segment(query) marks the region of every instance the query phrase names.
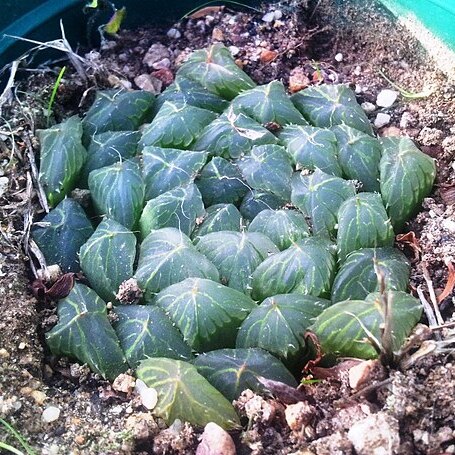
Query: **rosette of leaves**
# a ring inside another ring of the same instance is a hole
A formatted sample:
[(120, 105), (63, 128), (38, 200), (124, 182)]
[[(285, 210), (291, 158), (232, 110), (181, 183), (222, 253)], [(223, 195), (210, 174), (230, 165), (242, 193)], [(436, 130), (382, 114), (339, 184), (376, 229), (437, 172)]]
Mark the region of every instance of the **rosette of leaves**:
[(157, 98), (154, 107), (155, 113), (158, 112), (165, 101), (174, 102), (181, 104), (186, 104), (215, 112), (220, 114), (230, 105), (227, 101), (216, 95), (206, 90), (202, 85), (197, 82), (182, 76), (178, 76), (175, 81), (160, 94)]
[(234, 347), (238, 329), (243, 321), (256, 305), (249, 297), (240, 292), (208, 279), (194, 278), (189, 278), (168, 287), (156, 295), (151, 303), (162, 308), (182, 333), (185, 341), (193, 350), (201, 352), (209, 351), (225, 347)]
[(370, 123), (364, 111), (357, 102), (354, 92), (345, 85), (329, 84), (327, 85), (311, 86), (293, 95), (291, 99), (295, 106), (312, 125), (322, 128), (326, 128), (344, 124), (370, 135), (372, 135), (373, 131)]
[(142, 152), (143, 164), (143, 176), (145, 184), (145, 199), (148, 200), (155, 198), (166, 192), (192, 183), (199, 172), (205, 164), (207, 160), (207, 153), (150, 146), (144, 148)]
[(363, 300), (353, 300), (343, 301), (329, 307), (320, 314), (310, 328), (317, 336), (324, 354), (345, 357), (353, 357), (365, 359), (369, 359), (378, 357), (378, 352), (369, 339), (372, 335), (377, 341), (377, 345), (381, 344), (381, 337), (380, 328), (384, 321), (384, 300), (388, 300), (390, 311), (388, 322), (391, 326), (392, 348), (394, 352), (398, 351), (409, 334), (420, 319), (422, 312), (422, 306), (419, 300), (402, 291), (387, 291), (383, 297), (380, 293), (371, 293)]
[(296, 210), (273, 210), (267, 209), (259, 213), (250, 224), (248, 228), (248, 232), (258, 232), (263, 234), (272, 240), (279, 250), (284, 250), (288, 248), (294, 243), (310, 235), (309, 229), (303, 214)]
[(75, 188), (79, 174), (87, 158), (87, 152), (82, 143), (82, 125), (80, 120), (76, 115), (61, 123), (45, 130), (41, 130), (38, 132), (41, 148), (39, 180), (45, 192), (50, 206), (56, 206), (69, 192)]
[(144, 123), (151, 119), (153, 106), (155, 98), (150, 92), (140, 90), (136, 91), (112, 90), (106, 90), (104, 91), (98, 91), (94, 102), (88, 111), (83, 121), (84, 137), (88, 141), (96, 134), (111, 131), (132, 131), (136, 130)]
[(378, 291), (380, 287), (378, 274), (382, 275), (384, 281), (385, 289), (389, 290), (406, 291), (408, 286), (410, 271), (410, 264), (405, 255), (397, 249), (391, 248), (362, 248), (349, 254), (336, 275), (332, 288), (332, 294), (331, 298), (333, 303), (345, 300), (362, 300), (369, 294)]
[(57, 310), (59, 321), (46, 335), (47, 344), (54, 355), (63, 355), (76, 359), (82, 363), (87, 363), (91, 370), (112, 381), (121, 373), (125, 372), (128, 367), (118, 339), (108, 319), (105, 302), (100, 299), (94, 291), (82, 284), (76, 283), (68, 296), (59, 302)]
[(282, 360), (286, 366), (293, 370), (303, 365), (303, 359), (308, 352), (308, 347), (305, 341), (305, 333), (316, 317), (332, 303), (329, 301), (308, 295), (290, 294), (274, 295), (266, 299), (250, 313), (241, 326), (236, 343), (236, 348), (246, 348), (255, 347), (264, 349)]
[(245, 219), (250, 221), (254, 219), (261, 211), (268, 209), (275, 210), (284, 207), (287, 202), (272, 193), (265, 191), (256, 190), (252, 190), (247, 193), (243, 199), (239, 209), (241, 214)]
[(78, 182), (80, 186), (87, 187), (88, 183), (88, 177), (91, 171), (97, 169), (114, 164), (119, 161), (126, 160), (133, 158), (136, 154), (138, 141), (140, 137), (140, 133), (136, 131), (110, 131), (94, 135), (88, 148), (88, 157), (82, 170)]
[(252, 297), (258, 301), (274, 295), (295, 293), (312, 295), (318, 297), (329, 297), (336, 266), (334, 246), (324, 239), (309, 237), (296, 242), (289, 248), (271, 256), (259, 265), (253, 274), (252, 289)]
[(249, 153), (253, 145), (273, 144), (277, 144), (277, 139), (271, 132), (249, 117), (242, 113), (235, 114), (233, 110), (228, 111), (215, 120), (204, 129), (199, 137), (192, 147), (195, 150), (206, 151), (215, 156), (220, 156), (226, 159), (237, 159)]
[(232, 204), (216, 204), (207, 208), (206, 212), (200, 224), (196, 226), (192, 236), (193, 239), (215, 232), (224, 231), (235, 231), (240, 232), (242, 228), (242, 218), (238, 209)]
[(268, 84), (244, 91), (237, 96), (231, 104), (234, 112), (242, 112), (254, 119), (262, 125), (275, 124), (281, 126), (290, 124), (303, 125), (309, 124), (303, 117), (293, 104), (286, 93), (282, 83), (278, 81), (273, 81)]
[(80, 261), (82, 270), (93, 288), (101, 298), (108, 302), (114, 302), (116, 298), (115, 296), (121, 283), (130, 278), (133, 274), (133, 268), (136, 255), (136, 238), (134, 234), (123, 226), (115, 221), (110, 219), (105, 219), (98, 226), (94, 233), (80, 249)]
[(434, 160), (419, 150), (409, 138), (387, 137), (380, 140), (383, 149), (380, 165), (380, 189), (383, 200), (394, 227), (397, 232), (401, 231), (406, 221), (414, 214), (423, 200), (430, 192), (433, 185), (436, 173), (436, 169)]
[(140, 142), (140, 147), (153, 146), (181, 149), (189, 149), (206, 125), (212, 122), (218, 116), (211, 111), (186, 104), (165, 101), (153, 121), (144, 129)]
[(208, 206), (223, 203), (228, 203), (237, 204), (246, 194), (249, 190), (248, 186), (244, 181), (241, 173), (236, 165), (220, 157), (214, 157), (202, 170), (196, 182), (204, 202)]
[(198, 372), (202, 375), (218, 390), (230, 401), (236, 400), (245, 388), (258, 392), (264, 392), (264, 387), (258, 378), (264, 378), (286, 384), (292, 387), (297, 387), (296, 380), (283, 364), (282, 362), (266, 351), (258, 348), (253, 348), (243, 349), (240, 348), (236, 349), (222, 349), (202, 354), (197, 357), (193, 364), (197, 368)]
[(346, 200), (339, 209), (338, 214), (338, 225), (337, 240), (338, 258), (340, 262), (344, 261), (349, 253), (361, 248), (393, 246), (394, 238), (394, 233), (390, 220), (382, 203), (381, 196), (376, 193), (361, 193)]
[(293, 171), (291, 160), (283, 147), (271, 144), (273, 145), (253, 146), (250, 154), (238, 161), (239, 167), (248, 185), (253, 189), (267, 191), (285, 200), (290, 200), (291, 192), (291, 179)]
[(219, 282), (219, 274), (216, 267), (204, 256), (196, 250), (189, 238), (176, 228), (164, 228), (150, 233), (141, 244), (137, 269), (135, 275), (140, 287), (144, 291), (146, 300), (150, 300), (154, 295), (169, 286), (184, 280), (189, 277), (200, 277)]
[(197, 219), (203, 216), (205, 212), (201, 194), (195, 184), (190, 184), (183, 187), (178, 187), (166, 192), (155, 198), (148, 201), (143, 210), (139, 223), (142, 238), (145, 238), (151, 231), (168, 227), (175, 227), (188, 236), (190, 236), (196, 224)]
[(92, 171), (89, 176), (88, 184), (95, 208), (99, 215), (108, 217), (113, 219), (129, 229), (134, 229), (138, 222), (144, 203), (144, 194), (145, 188), (139, 164), (135, 161), (131, 160), (116, 163), (116, 164)]
[(192, 53), (186, 61), (180, 68), (177, 74), (178, 77), (184, 77), (197, 82), (211, 92), (227, 100), (231, 100), (237, 96), (241, 92), (252, 88), (256, 85), (250, 77), (237, 66), (229, 50), (221, 44), (217, 43), (212, 45), (207, 49), (198, 50)]
[(340, 177), (342, 176), (342, 171), (339, 160), (337, 139), (335, 135), (331, 130), (309, 126), (287, 125), (279, 132), (279, 138), (281, 145), (285, 146), (295, 165), (297, 170), (302, 169), (314, 170), (319, 169), (328, 174)]
[(343, 202), (350, 198), (355, 196), (356, 192), (354, 183), (332, 175), (327, 174), (318, 169), (310, 175), (305, 175), (297, 172), (293, 175), (291, 187), (291, 198), (292, 204), (302, 211), (311, 221), (313, 235), (323, 236), (331, 238), (335, 237), (338, 220), (338, 212)]
[(258, 233), (253, 233), (225, 231), (219, 232), (214, 232), (198, 238), (196, 248), (210, 260), (217, 268), (219, 272), (221, 282), (230, 287), (249, 295), (251, 291), (252, 274), (259, 264), (269, 256), (279, 251), (274, 243), (265, 235)]
[(186, 421), (196, 426), (204, 427), (208, 422), (214, 422), (226, 430), (238, 428), (241, 424), (233, 407), (227, 399), (202, 376), (192, 364), (183, 361), (165, 358), (156, 358), (142, 361), (137, 370), (137, 377), (143, 381), (147, 386), (156, 390), (158, 395), (158, 400), (154, 413), (170, 425), (177, 419)]
[(77, 272), (80, 270), (79, 259), (79, 250), (92, 234), (94, 230), (82, 207), (75, 201), (67, 197), (61, 202), (38, 223), (34, 224), (31, 234), (33, 239), (42, 251), (48, 265), (58, 264), (63, 272)]
[(180, 360), (191, 360), (193, 357), (191, 349), (184, 341), (182, 335), (166, 315), (164, 311), (160, 308), (155, 306), (133, 305), (127, 306), (118, 306), (114, 308), (115, 319), (113, 325), (118, 338), (127, 360), (131, 368), (137, 368), (140, 362), (148, 358), (163, 357)]
[(339, 151), (339, 162), (346, 178), (359, 181), (362, 185), (362, 190), (370, 192), (379, 191), (379, 164), (381, 157), (381, 145), (377, 139), (356, 129), (350, 127), (346, 125), (340, 125), (331, 129), (335, 134), (337, 140)]

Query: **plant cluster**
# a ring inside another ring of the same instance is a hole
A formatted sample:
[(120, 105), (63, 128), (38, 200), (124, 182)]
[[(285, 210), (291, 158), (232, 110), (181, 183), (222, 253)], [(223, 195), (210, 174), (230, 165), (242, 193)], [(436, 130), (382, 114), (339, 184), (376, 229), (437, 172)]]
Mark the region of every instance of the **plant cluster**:
[[(431, 189), (435, 175), (435, 163), (406, 138), (376, 138), (352, 91), (345, 85), (312, 86), (290, 97), (278, 80), (259, 87), (235, 63), (226, 47), (218, 45), (194, 52), (178, 71), (175, 82), (156, 98), (145, 91), (100, 91), (83, 120), (75, 116), (40, 133), (41, 149), (40, 180), (52, 209), (31, 232), (49, 264), (57, 263), (65, 273), (82, 271), (91, 286), (76, 283), (67, 297), (58, 301), (58, 323), (45, 336), (52, 353), (76, 359), (109, 380), (130, 368), (150, 387), (156, 388), (159, 398), (155, 413), (171, 423), (176, 417), (200, 426), (212, 420), (229, 429), (240, 424), (231, 403), (245, 388), (261, 390), (260, 376), (295, 386), (296, 378), (312, 350), (304, 335), (307, 330), (315, 332), (325, 355), (370, 358), (378, 356), (365, 332), (379, 337), (383, 317), (377, 275), (383, 276), (392, 315), (393, 348), (397, 350), (421, 316), (420, 303), (406, 292), (411, 268), (403, 253), (393, 248), (394, 238)], [(68, 196), (75, 187), (90, 189), (91, 203), (87, 209)]]

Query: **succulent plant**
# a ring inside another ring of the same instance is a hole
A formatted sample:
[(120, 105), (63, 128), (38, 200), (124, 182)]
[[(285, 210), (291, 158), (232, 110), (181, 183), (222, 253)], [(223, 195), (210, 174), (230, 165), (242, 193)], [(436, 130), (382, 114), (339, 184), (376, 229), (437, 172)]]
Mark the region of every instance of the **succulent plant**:
[[(101, 91), (83, 120), (73, 117), (40, 133), (41, 145), (40, 179), (53, 210), (33, 226), (32, 235), (49, 264), (58, 263), (64, 271), (83, 271), (90, 287), (77, 283), (68, 296), (58, 303), (59, 322), (45, 337), (53, 354), (67, 356), (88, 364), (93, 371), (110, 380), (128, 368), (159, 394), (155, 413), (170, 424), (176, 417), (200, 426), (212, 420), (229, 429), (240, 423), (229, 401), (237, 397), (245, 387), (263, 391), (260, 376), (294, 386), (296, 378), (313, 351), (304, 334), (311, 329), (318, 337), (325, 356), (375, 357), (378, 353), (366, 340), (365, 329), (380, 339), (381, 308), (377, 274), (383, 275), (386, 295), (392, 308), (393, 348), (398, 349), (421, 315), (420, 303), (407, 292), (410, 265), (402, 253), (393, 248), (394, 238), (430, 191), (435, 177), (435, 164), (407, 138), (377, 139), (353, 92), (346, 85), (322, 85), (305, 89), (289, 98), (279, 81), (259, 87), (237, 66), (225, 47), (219, 44), (193, 53), (178, 71), (175, 82), (156, 98), (142, 91)], [(90, 188), (91, 206), (86, 210), (68, 196), (74, 188)]]

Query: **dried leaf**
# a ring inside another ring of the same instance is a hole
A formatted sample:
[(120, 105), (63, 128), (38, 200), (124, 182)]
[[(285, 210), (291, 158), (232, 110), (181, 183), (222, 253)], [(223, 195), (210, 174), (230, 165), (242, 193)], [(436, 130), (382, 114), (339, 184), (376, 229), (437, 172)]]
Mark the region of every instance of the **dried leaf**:
[(293, 404), (302, 401), (307, 400), (308, 398), (305, 393), (298, 389), (281, 382), (268, 379), (261, 376), (257, 376), (257, 380), (275, 397), (281, 401), (285, 404)]
[(206, 7), (199, 9), (188, 16), (191, 19), (199, 19), (204, 17), (208, 15), (212, 15), (218, 13), (216, 12), (222, 11), (224, 7), (222, 6), (208, 6), (210, 7)]
[(448, 268), (448, 277), (446, 285), (443, 291), (437, 298), (438, 303), (442, 302), (445, 298), (452, 294), (452, 292), (455, 286), (455, 269), (451, 261), (446, 260), (446, 264)]
[(67, 297), (71, 291), (74, 285), (75, 281), (75, 273), (67, 273), (63, 275), (45, 292), (46, 296), (54, 300), (61, 299)]
[(413, 231), (403, 234), (397, 234), (396, 239), (397, 243), (401, 243), (408, 246), (412, 249), (414, 256), (412, 262), (414, 262), (418, 260), (420, 256), (421, 250), (420, 244), (418, 239)]
[(455, 185), (446, 185), (448, 186), (441, 187), (440, 191), (441, 197), (443, 200), (447, 205), (454, 205), (455, 203)]

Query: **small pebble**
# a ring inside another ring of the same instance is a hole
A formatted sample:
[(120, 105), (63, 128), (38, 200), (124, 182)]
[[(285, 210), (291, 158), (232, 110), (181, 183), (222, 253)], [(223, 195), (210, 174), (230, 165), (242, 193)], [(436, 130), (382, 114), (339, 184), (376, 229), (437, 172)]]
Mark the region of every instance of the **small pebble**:
[(354, 70), (354, 75), (359, 76), (360, 76), (361, 72), (361, 66), (356, 66)]
[(396, 100), (398, 96), (399, 93), (395, 91), (387, 89), (383, 89), (385, 90), (381, 90), (377, 96), (376, 103), (378, 106), (387, 108), (392, 106)]
[(201, 437), (201, 441), (196, 450), (196, 455), (236, 455), (236, 450), (234, 442), (231, 436), (223, 429), (215, 423), (209, 422), (205, 427)]
[(273, 11), (266, 13), (262, 18), (263, 21), (267, 23), (270, 23), (274, 21), (275, 19), (275, 12)]
[(9, 182), (9, 181), (8, 177), (0, 177), (0, 197), (2, 197), (6, 192), (8, 188)]
[(158, 399), (157, 391), (153, 388), (149, 388), (141, 379), (137, 379), (135, 385), (135, 390), (139, 395), (141, 399), (143, 406), (149, 410), (154, 409), (157, 403)]
[(367, 113), (370, 113), (375, 111), (376, 109), (376, 105), (370, 102), (365, 102), (361, 104), (362, 109)]
[(178, 29), (174, 28), (172, 28), (168, 30), (167, 35), (169, 38), (174, 39), (178, 39), (181, 37), (181, 33)]
[(391, 116), (388, 114), (382, 113), (378, 113), (374, 121), (374, 125), (376, 128), (380, 128), (387, 125), (390, 121), (391, 120)]
[(60, 416), (60, 409), (54, 406), (49, 406), (43, 411), (42, 416), (42, 420), (47, 423), (50, 423), (57, 420)]
[(26, 343), (25, 342), (21, 342), (18, 347), (20, 350), (24, 350), (26, 346)]
[(342, 62), (343, 60), (343, 54), (341, 53), (337, 53), (334, 58), (337, 62)]
[(400, 120), (400, 125), (399, 123), (400, 128), (405, 129), (409, 127), (410, 126), (415, 126), (417, 122), (414, 116), (410, 113), (406, 111), (405, 112), (404, 111)]
[(234, 56), (234, 57), (238, 55), (240, 51), (240, 49), (236, 46), (231, 46), (230, 45), (229, 50), (232, 56)]

